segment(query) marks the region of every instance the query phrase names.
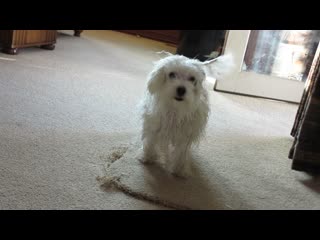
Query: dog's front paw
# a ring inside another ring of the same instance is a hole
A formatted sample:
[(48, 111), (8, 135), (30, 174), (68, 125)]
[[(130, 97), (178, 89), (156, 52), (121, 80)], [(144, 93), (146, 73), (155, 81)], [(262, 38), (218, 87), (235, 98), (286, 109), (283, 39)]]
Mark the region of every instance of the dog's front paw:
[(186, 165), (181, 168), (177, 169), (175, 169), (171, 170), (171, 172), (174, 176), (185, 179), (190, 178), (192, 175), (191, 169), (190, 169), (189, 165)]
[(150, 164), (154, 162), (154, 156), (149, 155), (142, 152), (138, 154), (137, 159), (143, 164)]
[(172, 172), (172, 174), (176, 177), (186, 179), (191, 177), (192, 176), (191, 172), (187, 171), (179, 171), (177, 172)]
[(150, 164), (154, 162), (153, 159), (148, 158), (144, 156), (142, 156), (142, 157), (137, 159), (143, 164)]

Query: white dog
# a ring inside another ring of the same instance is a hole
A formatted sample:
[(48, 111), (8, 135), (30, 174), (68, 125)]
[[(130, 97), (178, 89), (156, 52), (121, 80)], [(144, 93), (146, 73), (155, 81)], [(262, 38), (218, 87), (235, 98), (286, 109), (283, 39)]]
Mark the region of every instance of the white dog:
[(206, 70), (210, 70), (215, 78), (219, 77), (229, 69), (230, 58), (226, 56), (219, 57), (210, 61), (202, 62), (182, 56), (176, 55), (170, 55), (157, 62), (148, 77), (147, 88), (148, 91), (143, 103), (143, 129), (142, 133), (143, 149), (143, 155), (139, 160), (144, 163), (150, 163), (162, 158), (166, 163), (167, 169), (176, 176), (186, 177), (190, 175), (189, 156), (190, 147), (199, 141), (204, 132), (208, 118), (209, 108), (207, 91), (203, 85), (206, 78)]

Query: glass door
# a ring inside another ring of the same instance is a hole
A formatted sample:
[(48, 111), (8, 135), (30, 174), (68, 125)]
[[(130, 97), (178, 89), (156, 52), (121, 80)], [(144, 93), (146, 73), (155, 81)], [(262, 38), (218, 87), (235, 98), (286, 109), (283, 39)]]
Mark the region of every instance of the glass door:
[(224, 54), (232, 53), (235, 63), (235, 69), (226, 79), (220, 80), (218, 78), (215, 88), (217, 90), (256, 96), (293, 102), (300, 102), (306, 81), (310, 74), (314, 60), (319, 54), (319, 50), (320, 30), (230, 30), (225, 44)]

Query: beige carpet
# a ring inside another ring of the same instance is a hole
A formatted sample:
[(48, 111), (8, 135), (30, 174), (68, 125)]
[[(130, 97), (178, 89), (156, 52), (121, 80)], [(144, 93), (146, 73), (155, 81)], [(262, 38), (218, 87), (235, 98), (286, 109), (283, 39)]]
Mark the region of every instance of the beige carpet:
[[(196, 154), (195, 169), (195, 178), (182, 183), (170, 178), (166, 179), (160, 171), (158, 178), (150, 178), (148, 169), (140, 166), (129, 153), (125, 158), (118, 159), (131, 143), (135, 142), (140, 126), (136, 106), (144, 92), (145, 78), (152, 65), (152, 61), (157, 59), (156, 51), (173, 49), (164, 44), (109, 31), (85, 31), (81, 38), (74, 38), (71, 30), (68, 35), (60, 35), (54, 52), (35, 48), (22, 49), (17, 56), (0, 54), (0, 209), (171, 209), (147, 201), (143, 201), (115, 189), (102, 187), (96, 177), (106, 176), (105, 165), (116, 160), (110, 167), (108, 175), (117, 176), (124, 174), (119, 180), (137, 197), (146, 193), (161, 200), (192, 208), (238, 209), (249, 208), (316, 208), (319, 197), (318, 180), (302, 173), (298, 173), (290, 170), (291, 161), (286, 157), (292, 141), (289, 132), (298, 106), (212, 92), (210, 96), (214, 110), (210, 119), (207, 135)], [(179, 184), (183, 187), (180, 191), (172, 192)], [(185, 200), (180, 200), (185, 193)], [(204, 195), (203, 189), (208, 190)]]
[(141, 150), (141, 144), (137, 139), (126, 147), (119, 149), (113, 163), (106, 165), (107, 175), (104, 180), (106, 187), (115, 187), (131, 196), (141, 199), (145, 199), (158, 204), (176, 209), (287, 209), (320, 209), (319, 178), (313, 178), (304, 173), (292, 171), (290, 167), (292, 161), (287, 158), (288, 152), (292, 144), (292, 139), (289, 134), (297, 107), (296, 105), (211, 92), (210, 97), (212, 111), (206, 137), (202, 142), (199, 149), (194, 151), (193, 162), (193, 177), (185, 180), (171, 176), (158, 166), (143, 165), (137, 160), (137, 156)]
[(164, 44), (108, 31), (85, 31), (81, 38), (73, 37), (71, 31), (66, 35), (59, 35), (55, 51), (49, 51), (36, 48), (22, 49), (16, 57), (0, 53), (0, 196), (0, 209), (162, 209), (162, 208), (144, 201), (140, 201), (116, 191), (104, 192), (96, 178), (104, 175), (104, 164), (113, 148), (128, 142), (136, 132), (138, 125), (135, 115), (135, 107), (143, 93), (146, 75), (157, 56), (154, 52), (172, 49)]

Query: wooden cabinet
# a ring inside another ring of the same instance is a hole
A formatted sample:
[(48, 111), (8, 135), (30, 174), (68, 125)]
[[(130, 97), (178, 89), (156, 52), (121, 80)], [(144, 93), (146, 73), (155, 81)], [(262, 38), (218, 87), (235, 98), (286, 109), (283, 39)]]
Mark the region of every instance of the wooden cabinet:
[(0, 30), (0, 42), (2, 46), (2, 51), (9, 54), (17, 54), (19, 48), (30, 47), (35, 46), (39, 46), (44, 49), (53, 50), (55, 46), (57, 34), (57, 30)]
[(153, 39), (155, 40), (164, 42), (176, 45), (178, 45), (180, 38), (180, 30), (116, 30), (118, 31), (127, 33), (141, 36), (142, 37)]

